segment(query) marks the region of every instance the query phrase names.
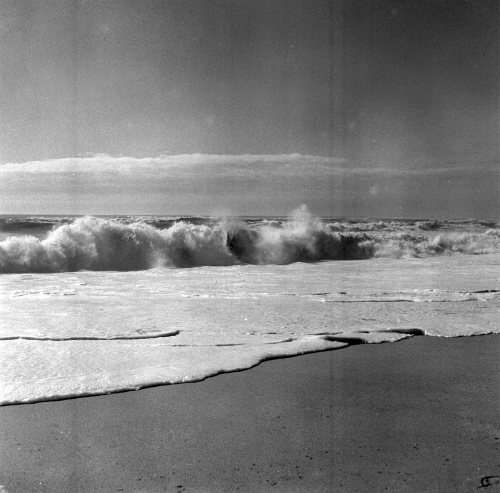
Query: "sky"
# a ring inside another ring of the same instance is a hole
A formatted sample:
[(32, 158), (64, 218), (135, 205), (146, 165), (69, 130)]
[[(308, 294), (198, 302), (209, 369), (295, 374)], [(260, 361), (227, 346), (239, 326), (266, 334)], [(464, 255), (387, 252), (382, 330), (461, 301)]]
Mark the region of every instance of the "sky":
[(495, 0), (48, 0), (1, 0), (0, 5), (0, 214), (198, 214), (284, 215), (304, 203), (319, 216), (488, 218), (500, 221), (499, 91), (500, 71), (500, 4)]

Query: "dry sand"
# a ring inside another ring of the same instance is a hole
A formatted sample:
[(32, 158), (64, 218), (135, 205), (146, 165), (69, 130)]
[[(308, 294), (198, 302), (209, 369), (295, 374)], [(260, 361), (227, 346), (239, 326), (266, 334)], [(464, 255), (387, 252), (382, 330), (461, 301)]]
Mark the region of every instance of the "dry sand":
[(500, 335), (467, 338), (447, 339), (420, 337), (398, 343), (356, 346), (347, 349), (267, 362), (249, 371), (219, 376), (200, 383), (153, 388), (137, 392), (30, 405), (0, 408), (0, 484), (9, 492), (160, 492), (202, 491), (207, 492), (264, 491), (287, 492), (445, 492), (500, 491)]

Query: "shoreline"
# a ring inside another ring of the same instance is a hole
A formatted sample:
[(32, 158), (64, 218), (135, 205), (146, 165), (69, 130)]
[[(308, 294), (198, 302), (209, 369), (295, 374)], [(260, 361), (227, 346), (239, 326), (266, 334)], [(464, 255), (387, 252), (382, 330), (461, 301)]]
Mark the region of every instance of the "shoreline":
[(246, 371), (222, 374), (200, 382), (147, 388), (140, 391), (4, 407), (0, 408), (0, 483), (8, 493), (38, 491), (62, 492), (71, 491), (216, 491), (298, 491), (353, 491), (466, 492), (485, 487), (500, 491), (500, 423), (500, 334), (457, 338), (415, 337), (395, 343), (358, 345), (349, 348), (268, 361)]

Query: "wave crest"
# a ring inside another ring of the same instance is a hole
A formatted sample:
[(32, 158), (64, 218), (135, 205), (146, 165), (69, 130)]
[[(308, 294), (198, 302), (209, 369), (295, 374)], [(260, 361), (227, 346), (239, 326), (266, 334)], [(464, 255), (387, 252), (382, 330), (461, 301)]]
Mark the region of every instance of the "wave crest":
[(237, 258), (246, 263), (257, 264), (287, 264), (300, 261), (307, 262), (326, 260), (343, 260), (366, 259), (374, 256), (374, 244), (367, 235), (359, 234), (351, 234), (345, 235), (332, 232), (328, 225), (324, 225), (321, 221), (301, 211), (294, 216), (293, 220), (280, 226), (272, 225), (266, 225), (253, 229), (248, 228), (245, 224), (238, 223), (227, 225), (228, 247)]
[(235, 263), (226, 246), (226, 236), (220, 228), (210, 228), (206, 226), (197, 226), (180, 222), (166, 230), (162, 231), (143, 223), (125, 224), (93, 217), (78, 218), (73, 224), (61, 226), (49, 233), (47, 239), (41, 240), (34, 237), (11, 237), (0, 243), (0, 272), (7, 273), (46, 272), (58, 272), (84, 270), (140, 270), (163, 266), (188, 267), (207, 265), (229, 265)]

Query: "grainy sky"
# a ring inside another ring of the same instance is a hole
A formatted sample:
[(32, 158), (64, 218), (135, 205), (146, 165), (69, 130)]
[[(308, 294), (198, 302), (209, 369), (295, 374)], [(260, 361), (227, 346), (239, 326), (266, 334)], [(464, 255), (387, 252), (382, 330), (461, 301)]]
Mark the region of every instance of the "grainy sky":
[(316, 214), (397, 217), (478, 217), (499, 219), (499, 97), (500, 55), (499, 2), (493, 0), (4, 0), (0, 1), (0, 213), (212, 214), (221, 211), (238, 214), (283, 214), (305, 202)]

